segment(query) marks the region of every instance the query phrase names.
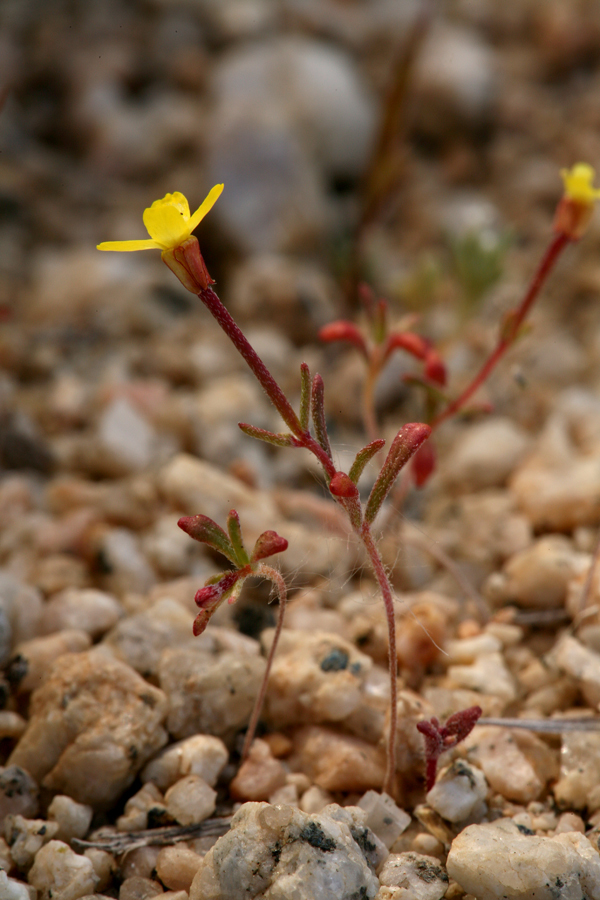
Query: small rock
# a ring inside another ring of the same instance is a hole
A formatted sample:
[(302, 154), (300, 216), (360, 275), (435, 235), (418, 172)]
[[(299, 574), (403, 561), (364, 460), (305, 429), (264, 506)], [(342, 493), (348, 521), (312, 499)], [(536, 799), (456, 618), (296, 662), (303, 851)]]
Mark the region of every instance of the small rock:
[(86, 650), (91, 646), (91, 640), (88, 634), (80, 630), (65, 630), (58, 633), (43, 637), (34, 638), (17, 645), (15, 649), (15, 655), (9, 665), (8, 676), (18, 693), (29, 693), (39, 688), (45, 680), (52, 665), (58, 658)]
[(587, 703), (596, 708), (600, 705), (600, 655), (582, 644), (574, 637), (567, 634), (562, 637), (552, 651), (551, 656), (552, 661), (565, 673), (578, 681), (580, 688)]
[(447, 861), (448, 874), (465, 890), (481, 900), (553, 900), (557, 897), (600, 899), (600, 858), (583, 835), (575, 833), (562, 834), (552, 838), (523, 834), (512, 820), (501, 819), (492, 823), (468, 826), (453, 841)]
[(149, 827), (148, 814), (151, 810), (165, 810), (164, 797), (154, 784), (150, 783), (145, 785), (131, 797), (126, 802), (123, 815), (117, 819), (117, 829), (124, 832), (132, 832), (144, 830)]
[(197, 734), (168, 746), (146, 765), (141, 774), (142, 781), (152, 781), (159, 789), (164, 790), (186, 775), (199, 775), (213, 788), (221, 772), (228, 760), (229, 754), (222, 740), (212, 735)]
[(508, 729), (488, 726), (478, 726), (467, 738), (464, 745), (467, 749), (469, 757), (481, 768), (491, 788), (501, 794), (505, 798), (519, 802), (528, 802), (537, 798), (541, 793), (547, 780), (555, 774), (555, 761), (552, 756), (552, 751), (537, 737), (533, 746), (526, 745), (527, 752), (519, 746), (521, 741), (528, 742), (533, 735), (523, 736)]
[[(365, 857), (370, 850), (369, 830), (364, 828), (361, 811), (330, 806), (322, 813), (310, 816), (297, 809), (284, 806), (274, 807), (264, 803), (246, 803), (234, 816), (230, 831), (209, 850), (191, 885), (190, 900), (244, 900), (264, 894), (274, 898), (304, 897), (309, 886), (312, 897), (361, 897), (365, 900), (373, 900), (377, 892), (378, 882)], [(331, 816), (337, 809), (343, 814), (340, 822)], [(372, 847), (376, 846), (374, 837)]]
[(5, 900), (36, 900), (37, 896), (36, 889), (13, 878), (9, 878), (5, 870), (1, 867), (0, 872), (0, 896)]
[(11, 858), (16, 866), (22, 871), (28, 871), (41, 847), (53, 839), (59, 829), (58, 823), (53, 823), (39, 819), (27, 819), (20, 815), (8, 815), (4, 821), (4, 835), (10, 847)]
[(200, 823), (213, 814), (216, 807), (216, 792), (199, 775), (187, 775), (178, 781), (168, 789), (165, 795), (165, 801), (167, 812), (181, 825), (188, 825)]
[(149, 900), (153, 897), (164, 894), (162, 887), (158, 882), (152, 879), (135, 876), (125, 879), (121, 885), (119, 892), (119, 900)]
[(356, 805), (367, 813), (365, 825), (390, 849), (397, 839), (411, 823), (411, 817), (404, 810), (400, 809), (389, 795), (370, 790), (366, 792)]
[(290, 761), (291, 767), (307, 774), (311, 781), (327, 791), (344, 791), (361, 793), (369, 789), (380, 790), (385, 772), (385, 756), (381, 749), (358, 738), (342, 734), (320, 726), (311, 726), (298, 730), (295, 735), (294, 756)]
[(299, 799), (298, 805), (301, 810), (310, 814), (320, 812), (326, 806), (333, 802), (333, 798), (331, 794), (316, 785), (312, 785)]
[(169, 846), (161, 849), (156, 860), (156, 872), (162, 883), (172, 891), (189, 891), (192, 881), (202, 862), (202, 857), (184, 846)]
[(481, 40), (476, 32), (464, 27), (449, 24), (440, 20), (432, 30), (424, 46), (416, 67), (414, 89), (419, 99), (419, 113), (417, 117), (417, 128), (431, 138), (444, 139), (448, 133), (467, 126), (477, 130), (489, 122), (497, 88), (497, 76), (495, 62), (492, 48)]
[(232, 796), (242, 800), (250, 800), (255, 801), (266, 800), (286, 783), (286, 771), (282, 764), (272, 756), (269, 746), (266, 742), (256, 738), (252, 743), (248, 757), (243, 762), (230, 786)]
[(186, 454), (178, 454), (159, 472), (159, 485), (165, 499), (187, 514), (194, 515), (200, 510), (218, 523), (225, 523), (230, 508), (235, 508), (240, 517), (247, 545), (251, 547), (253, 542), (263, 530), (276, 528), (275, 524), (279, 517), (275, 506), (268, 496), (244, 485), (241, 481), (223, 472), (218, 468)]
[(448, 676), (454, 686), (496, 696), (501, 698), (508, 703), (515, 699), (517, 694), (514, 678), (508, 669), (501, 653), (493, 652), (483, 656), (479, 657), (470, 665), (451, 665), (448, 669)]
[(589, 555), (574, 551), (571, 542), (562, 535), (553, 534), (542, 537), (529, 547), (511, 557), (505, 565), (502, 573), (494, 578), (492, 590), (488, 591), (488, 595), (497, 605), (515, 603), (526, 608), (539, 609), (558, 608), (564, 604), (569, 582), (589, 567)]
[(161, 725), (168, 707), (163, 692), (150, 685), (125, 664), (108, 659), (95, 649), (86, 653), (62, 656), (51, 669), (45, 682), (31, 697), (29, 725), (10, 757), (9, 764), (22, 766), (48, 789), (66, 794), (81, 803), (106, 808), (118, 798), (150, 756), (166, 743), (167, 737)]
[(9, 815), (19, 815), (29, 818), (37, 814), (39, 805), (38, 786), (31, 776), (23, 769), (15, 765), (11, 765), (0, 770), (0, 823)]
[(493, 417), (473, 424), (463, 432), (444, 460), (440, 474), (445, 484), (465, 492), (502, 486), (515, 467), (522, 459), (530, 444), (530, 439), (525, 432), (514, 423), (512, 419)]
[(84, 838), (91, 824), (93, 809), (89, 806), (78, 803), (68, 796), (62, 795), (56, 795), (48, 807), (48, 820), (57, 822), (59, 826), (56, 838), (67, 843), (73, 838)]
[(96, 848), (89, 848), (84, 851), (84, 856), (91, 861), (97, 879), (98, 879), (96, 887), (99, 892), (110, 886), (114, 877), (118, 870), (117, 862), (113, 856), (107, 852)]
[(8, 614), (12, 631), (12, 639), (14, 645), (37, 636), (41, 633), (39, 629), (43, 605), (41, 594), (36, 588), (22, 583), (5, 570), (0, 570), (0, 603), (6, 610)]
[(440, 900), (445, 894), (448, 887), (448, 877), (437, 858), (418, 854), (413, 852), (407, 852), (398, 854), (393, 854), (388, 857), (379, 873), (379, 879), (381, 886), (399, 889), (387, 894), (382, 892), (380, 896), (395, 900)]
[(161, 653), (165, 648), (179, 646), (192, 640), (192, 617), (178, 602), (166, 597), (139, 613), (124, 618), (105, 636), (103, 644), (108, 646), (117, 657), (146, 677), (156, 676)]
[(550, 466), (536, 459), (526, 462), (513, 473), (509, 486), (519, 506), (537, 531), (569, 532), (580, 526), (596, 526), (598, 521), (598, 509), (600, 505), (600, 469), (597, 456), (590, 458), (571, 456), (565, 463)]
[(122, 596), (126, 592), (145, 594), (153, 587), (156, 581), (156, 575), (144, 555), (141, 551), (137, 537), (133, 532), (125, 528), (114, 528), (105, 533), (98, 549), (107, 573), (106, 582), (110, 590), (118, 596)]
[(248, 723), (265, 669), (265, 661), (261, 658), (226, 652), (217, 657), (199, 650), (182, 648), (164, 650), (160, 658), (159, 669), (159, 682), (168, 697), (169, 707), (167, 725), (169, 732), (178, 740), (201, 732), (224, 737), (230, 736)]
[(600, 809), (600, 733), (566, 732), (562, 736), (562, 745), (560, 761), (560, 777), (554, 786), (553, 791), (557, 803), (561, 808), (582, 810), (587, 809), (590, 814)]
[(93, 639), (97, 639), (116, 624), (122, 614), (122, 607), (116, 598), (102, 591), (91, 589), (68, 589), (54, 596), (44, 606), (40, 626), (46, 635), (68, 629), (73, 629), (86, 632)]
[(117, 397), (104, 410), (98, 422), (98, 445), (114, 467), (114, 474), (122, 474), (143, 470), (151, 463), (155, 450), (156, 436), (150, 422), (124, 397)]
[[(280, 727), (294, 724), (342, 721), (352, 714), (362, 702), (362, 685), (365, 677), (372, 667), (371, 659), (357, 650), (352, 644), (336, 635), (319, 632), (310, 633), (284, 630), (281, 635), (276, 656), (271, 669), (266, 706), (267, 716)], [(263, 640), (269, 645), (275, 632), (271, 631), (263, 636)]]
[(487, 796), (488, 787), (485, 776), (481, 770), (461, 760), (456, 760), (440, 774), (434, 786), (427, 794), (426, 798), (429, 805), (445, 819), (450, 822), (461, 822), (478, 811), (483, 813), (486, 808), (483, 802)]

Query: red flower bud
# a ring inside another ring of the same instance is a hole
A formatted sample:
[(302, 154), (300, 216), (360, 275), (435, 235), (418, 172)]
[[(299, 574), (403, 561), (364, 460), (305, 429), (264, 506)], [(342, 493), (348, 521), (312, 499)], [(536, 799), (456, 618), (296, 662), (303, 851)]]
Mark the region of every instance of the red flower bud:
[(425, 377), (443, 387), (446, 383), (447, 378), (446, 367), (437, 352), (432, 349), (427, 352), (426, 359), (426, 363), (424, 371)]
[(342, 341), (346, 341), (352, 343), (362, 353), (368, 358), (368, 350), (364, 339), (360, 331), (352, 322), (345, 320), (338, 320), (324, 326), (319, 330), (318, 335), (319, 339), (325, 342)]
[(429, 343), (421, 336), (412, 332), (394, 332), (389, 335), (387, 345), (385, 356), (387, 357), (393, 349), (402, 349), (419, 359), (425, 359), (430, 349)]
[(333, 496), (345, 499), (357, 498), (359, 495), (359, 491), (356, 485), (347, 474), (339, 471), (332, 477), (329, 486), (329, 490)]
[(417, 487), (423, 487), (435, 469), (436, 465), (436, 454), (435, 447), (431, 442), (426, 442), (421, 445), (415, 454), (412, 461), (412, 468), (414, 480)]

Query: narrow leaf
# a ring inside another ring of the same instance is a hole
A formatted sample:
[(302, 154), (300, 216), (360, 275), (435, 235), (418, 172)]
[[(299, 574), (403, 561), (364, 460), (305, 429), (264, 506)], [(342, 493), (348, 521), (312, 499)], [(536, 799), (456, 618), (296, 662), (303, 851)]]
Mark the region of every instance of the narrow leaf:
[(202, 515), (180, 517), (177, 525), (192, 538), (211, 547), (219, 552), (235, 564), (237, 563), (236, 555), (233, 547), (225, 532), (209, 517)]
[(241, 527), (238, 513), (232, 509), (229, 513), (227, 521), (227, 528), (230, 540), (235, 552), (238, 565), (243, 566), (247, 565), (249, 561), (249, 557), (245, 549), (241, 532)]
[(350, 479), (357, 484), (367, 464), (385, 444), (385, 440), (381, 439), (377, 439), (367, 445), (358, 452), (348, 474)]
[(302, 429), (304, 433), (308, 430), (310, 409), (311, 383), (311, 376), (309, 368), (307, 364), (303, 362), (300, 367), (301, 384), (300, 401), (299, 418)]
[(337, 320), (326, 325), (321, 328), (318, 333), (318, 338), (324, 342), (345, 341), (353, 344), (364, 356), (368, 361), (369, 353), (365, 340), (362, 334), (354, 323), (344, 320)]
[(245, 423), (237, 423), (240, 430), (249, 436), (254, 438), (276, 446), (285, 447), (294, 446), (294, 440), (292, 435), (283, 433), (274, 433), (264, 429)]
[(311, 405), (312, 417), (315, 430), (315, 435), (321, 447), (326, 452), (331, 460), (332, 454), (329, 442), (326, 425), (324, 409), (324, 385), (322, 377), (318, 374), (315, 374), (312, 384), (312, 392)]
[(288, 546), (288, 541), (271, 529), (262, 533), (258, 538), (255, 544), (252, 554), (252, 562), (255, 562), (275, 554), (286, 550)]
[(391, 445), (385, 461), (368, 499), (365, 511), (365, 521), (370, 525), (374, 520), (401, 469), (429, 436), (431, 432), (430, 426), (422, 423), (411, 423), (406, 425), (399, 431)]

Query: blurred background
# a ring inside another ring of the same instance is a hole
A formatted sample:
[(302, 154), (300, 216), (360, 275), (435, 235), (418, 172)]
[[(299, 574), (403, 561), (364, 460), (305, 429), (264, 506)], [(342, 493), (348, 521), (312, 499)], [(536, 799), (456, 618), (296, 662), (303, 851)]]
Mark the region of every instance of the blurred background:
[[(551, 218), (562, 188), (558, 170), (579, 160), (600, 161), (600, 3), (595, 0), (449, 0), (439, 3), (404, 0), (2, 0), (0, 7), (0, 85), (5, 100), (0, 119), (0, 262), (2, 457), (5, 466), (66, 467), (101, 477), (161, 460), (182, 448), (222, 464), (240, 462), (233, 424), (220, 437), (217, 425), (227, 410), (232, 424), (252, 405), (262, 425), (273, 415), (204, 312), (163, 267), (158, 253), (102, 254), (93, 249), (99, 241), (144, 238), (142, 210), (167, 192), (182, 190), (195, 210), (214, 183), (225, 182), (224, 194), (196, 233), (220, 293), (291, 393), (297, 392), (297, 365), (303, 357), (327, 370), (329, 413), (339, 438), (361, 427), (357, 399), (363, 372), (358, 358), (332, 347), (325, 362), (315, 338), (319, 325), (357, 310), (356, 286), (363, 278), (390, 301), (393, 318), (419, 313), (419, 329), (441, 345), (454, 379), (473, 370), (503, 311), (515, 303), (550, 234)], [(533, 343), (524, 342), (517, 363), (492, 383), (489, 397), (528, 426), (541, 422), (551, 392), (577, 378), (597, 381), (600, 224), (596, 221), (582, 246), (572, 250), (545, 298)], [(381, 414), (419, 416), (399, 376), (410, 363), (399, 361), (377, 387)], [(136, 436), (120, 461), (98, 450), (108, 414), (125, 397), (116, 431)], [(266, 465), (252, 448), (258, 483), (291, 476), (288, 462)], [(523, 367), (530, 390), (523, 397)]]

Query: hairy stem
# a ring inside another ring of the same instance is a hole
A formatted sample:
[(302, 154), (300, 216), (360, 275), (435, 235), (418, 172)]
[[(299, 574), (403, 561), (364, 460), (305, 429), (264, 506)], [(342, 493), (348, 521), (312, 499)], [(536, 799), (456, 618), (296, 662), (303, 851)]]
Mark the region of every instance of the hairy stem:
[(366, 549), (381, 591), (386, 614), (389, 641), (388, 658), (390, 681), (390, 716), (388, 742), (386, 758), (386, 772), (382, 791), (393, 797), (396, 766), (397, 712), (397, 666), (396, 643), (396, 629), (392, 590), (380, 555), (367, 522), (363, 522), (359, 535)]
[(335, 474), (336, 470), (330, 458), (308, 431), (303, 430), (297, 415), (280, 387), (212, 288), (208, 287), (200, 290), (198, 296), (240, 353), (280, 414), (294, 435), (299, 445), (309, 450), (316, 456), (330, 478)]
[(269, 566), (262, 564), (256, 569), (256, 574), (265, 578), (273, 583), (279, 596), (279, 613), (274, 635), (267, 659), (266, 667), (262, 683), (258, 694), (255, 703), (246, 734), (242, 751), (242, 761), (247, 758), (253, 741), (264, 702), (273, 660), (282, 629), (287, 599), (287, 590), (285, 582), (279, 571)]

